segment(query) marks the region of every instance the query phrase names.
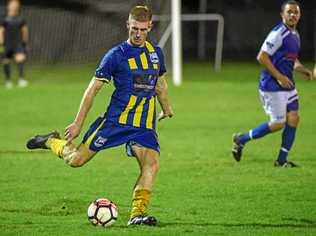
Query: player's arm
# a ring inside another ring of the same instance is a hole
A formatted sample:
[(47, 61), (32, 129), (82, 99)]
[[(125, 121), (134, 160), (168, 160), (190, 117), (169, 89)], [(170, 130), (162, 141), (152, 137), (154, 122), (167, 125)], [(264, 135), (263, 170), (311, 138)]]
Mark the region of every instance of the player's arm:
[(22, 35), (22, 41), (25, 46), (26, 46), (29, 40), (29, 31), (27, 25), (25, 25), (27, 24), (23, 25), (21, 29)]
[(294, 70), (302, 74), (309, 80), (313, 80), (313, 75), (312, 71), (307, 68), (297, 59), (296, 60), (294, 66)]
[(258, 62), (265, 67), (268, 71), (278, 82), (283, 88), (290, 88), (294, 86), (292, 81), (276, 69), (272, 62), (271, 61), (268, 53), (262, 50), (261, 49), (257, 57)]
[(168, 86), (164, 76), (159, 76), (158, 79), (155, 89), (158, 101), (162, 110), (158, 118), (158, 122), (159, 121), (168, 117), (170, 117), (171, 118), (174, 114), (169, 100), (168, 91)]
[(5, 29), (1, 24), (0, 27), (0, 52), (1, 54), (4, 50), (4, 39)]
[(87, 115), (91, 107), (92, 107), (93, 101), (95, 97), (102, 87), (104, 83), (104, 82), (94, 79), (92, 79), (89, 85), (85, 91), (80, 104), (79, 110), (73, 123), (70, 124), (65, 130), (65, 138), (69, 143), (79, 135)]

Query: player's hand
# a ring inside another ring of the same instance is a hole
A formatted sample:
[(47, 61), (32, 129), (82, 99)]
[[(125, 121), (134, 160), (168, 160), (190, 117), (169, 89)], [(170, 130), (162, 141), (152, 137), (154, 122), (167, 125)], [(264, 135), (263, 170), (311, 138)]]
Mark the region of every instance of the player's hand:
[(282, 86), (281, 87), (288, 89), (293, 88), (294, 86), (293, 82), (286, 76), (281, 74), (277, 79), (278, 83)]
[(80, 126), (75, 123), (73, 123), (71, 124), (65, 128), (65, 132), (64, 134), (66, 141), (67, 139), (67, 144), (73, 142), (71, 141), (75, 139), (75, 138), (79, 136), (81, 130)]
[(313, 80), (314, 79), (313, 72), (308, 69), (307, 69), (303, 72), (302, 72), (305, 77), (306, 80)]
[(169, 109), (167, 110), (169, 111), (161, 111), (158, 117), (158, 121), (160, 121), (166, 118), (171, 118), (174, 114), (171, 108)]

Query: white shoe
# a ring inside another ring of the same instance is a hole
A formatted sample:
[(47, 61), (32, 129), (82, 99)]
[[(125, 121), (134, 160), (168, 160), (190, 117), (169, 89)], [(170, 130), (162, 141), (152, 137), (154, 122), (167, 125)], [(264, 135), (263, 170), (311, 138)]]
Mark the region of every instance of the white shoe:
[(6, 81), (5, 84), (5, 88), (8, 89), (12, 89), (13, 88), (13, 84), (12, 81)]
[(27, 80), (23, 79), (19, 79), (18, 82), (18, 86), (21, 88), (27, 87), (29, 83), (28, 82)]

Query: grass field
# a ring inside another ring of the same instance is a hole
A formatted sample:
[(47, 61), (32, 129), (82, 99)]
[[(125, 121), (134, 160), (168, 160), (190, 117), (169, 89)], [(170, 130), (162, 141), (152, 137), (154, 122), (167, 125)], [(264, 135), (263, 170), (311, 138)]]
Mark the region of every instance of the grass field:
[[(133, 185), (138, 173), (137, 161), (125, 156), (124, 147), (119, 147), (101, 152), (92, 161), (82, 168), (74, 169), (70, 168), (48, 151), (28, 151), (25, 147), (26, 140), (34, 134), (47, 132), (56, 129), (62, 132), (75, 116), (81, 96), (94, 70), (94, 66), (89, 65), (77, 66), (33, 66), (28, 68), (28, 74), (31, 79), (30, 88), (6, 90), (0, 86), (0, 235), (152, 235), (316, 235), (316, 153), (315, 149), (316, 131), (316, 83), (303, 81), (297, 76), (297, 86), (300, 92), (301, 122), (290, 158), (302, 167), (294, 169), (281, 169), (273, 167), (273, 162), (278, 152), (280, 141), (280, 132), (248, 144), (243, 159), (239, 164), (233, 161), (230, 154), (232, 132), (247, 130), (267, 119), (261, 107), (257, 92), (257, 76), (259, 69), (258, 65), (244, 64), (225, 64), (221, 73), (213, 73), (209, 64), (190, 64), (184, 66), (184, 84), (181, 88), (170, 87), (170, 94), (176, 115), (171, 119), (159, 123), (158, 128), (161, 144), (161, 167), (155, 187), (151, 204), (150, 212), (160, 220), (157, 228), (146, 227), (130, 228), (126, 227)], [(113, 227), (106, 229), (91, 226), (86, 217), (86, 211), (90, 202), (99, 197), (107, 197), (116, 202), (119, 208), (119, 220)], [(103, 89), (96, 99), (94, 106), (87, 119), (84, 130), (105, 109), (113, 86)]]

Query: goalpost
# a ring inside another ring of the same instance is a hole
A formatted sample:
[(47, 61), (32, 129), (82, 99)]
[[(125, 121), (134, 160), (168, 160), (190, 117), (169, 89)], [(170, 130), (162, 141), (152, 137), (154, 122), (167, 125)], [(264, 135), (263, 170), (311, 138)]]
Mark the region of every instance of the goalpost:
[[(172, 76), (174, 85), (180, 86), (182, 82), (182, 48), (181, 25), (181, 21), (218, 21), (217, 28), (216, 46), (215, 57), (215, 63), (214, 67), (215, 71), (220, 71), (222, 62), (223, 39), (224, 31), (224, 19), (222, 15), (218, 14), (181, 14), (181, 0), (171, 0), (171, 21), (167, 27), (160, 40), (158, 45), (163, 48), (172, 34)], [(155, 15), (153, 18), (154, 21), (170, 21), (170, 16), (162, 15)]]

